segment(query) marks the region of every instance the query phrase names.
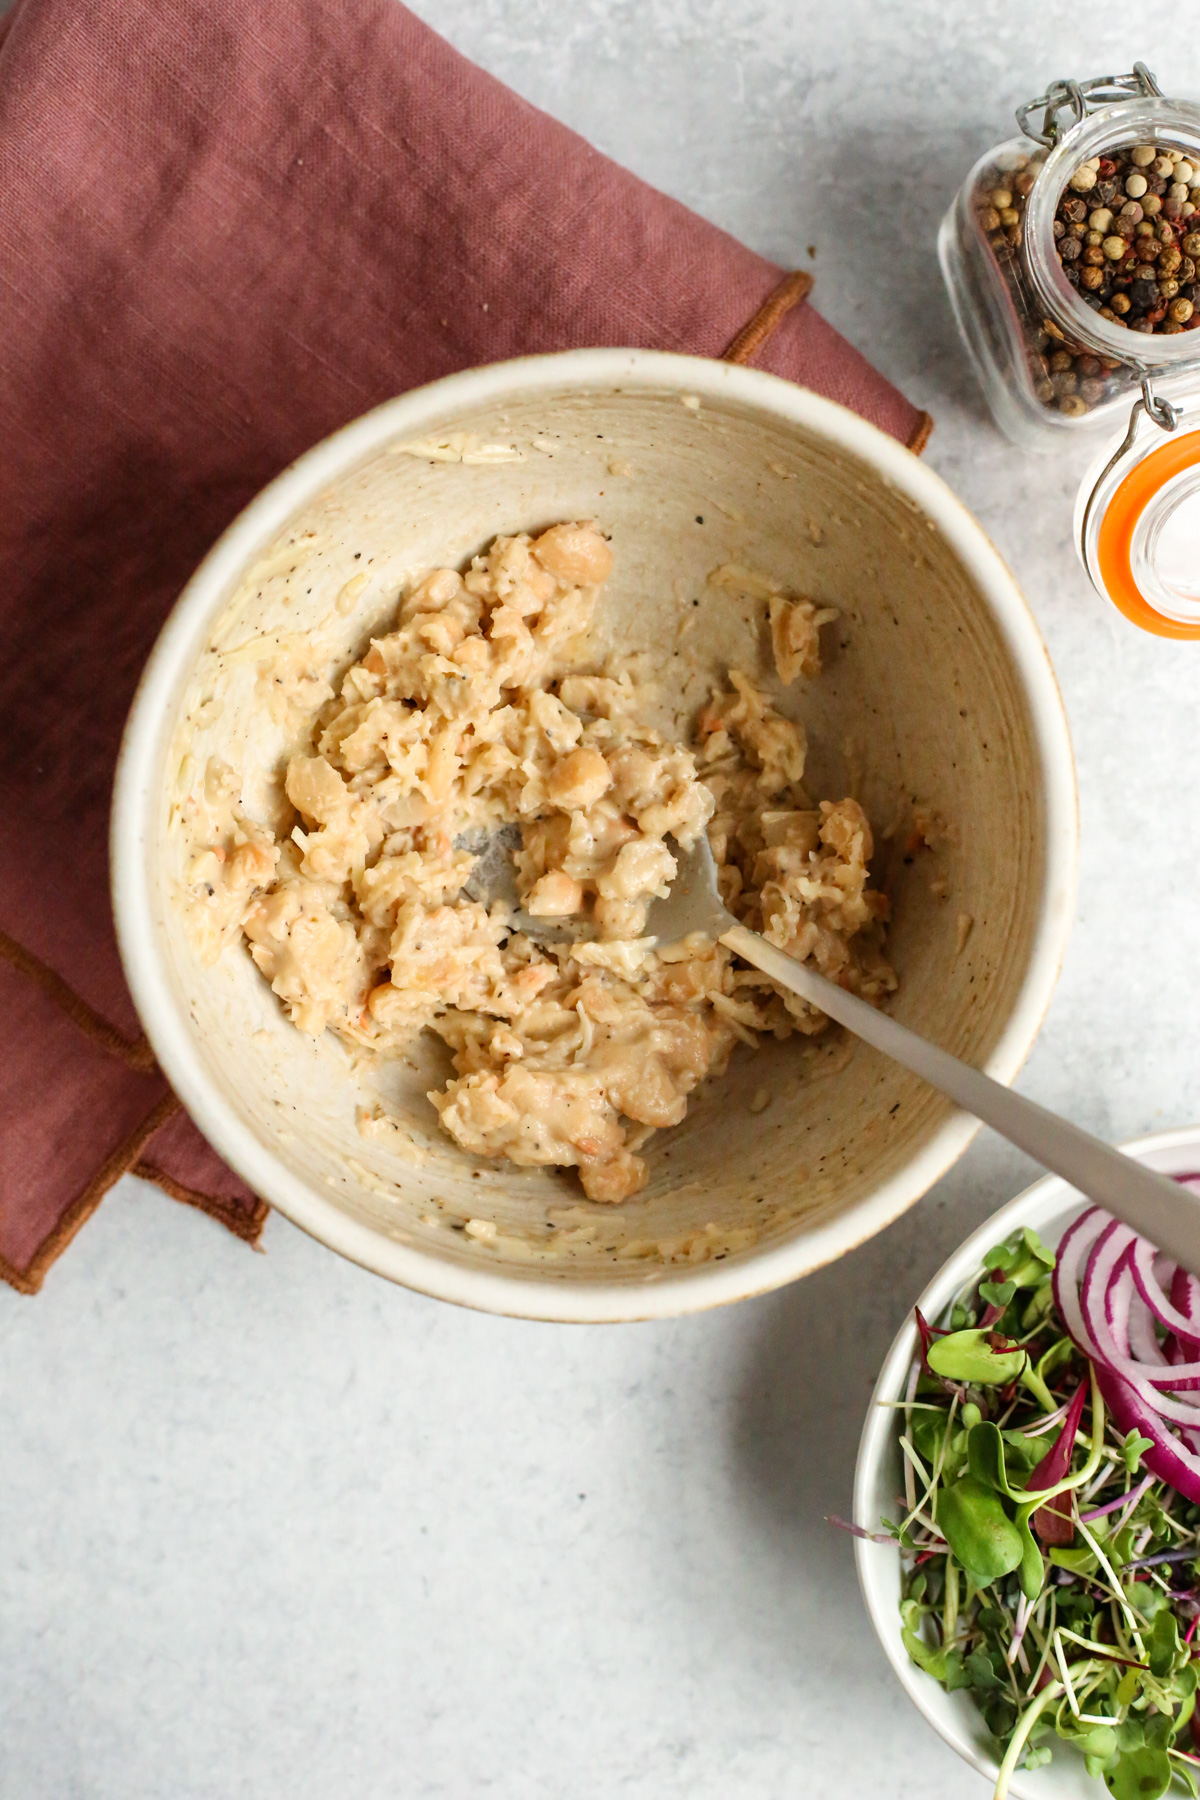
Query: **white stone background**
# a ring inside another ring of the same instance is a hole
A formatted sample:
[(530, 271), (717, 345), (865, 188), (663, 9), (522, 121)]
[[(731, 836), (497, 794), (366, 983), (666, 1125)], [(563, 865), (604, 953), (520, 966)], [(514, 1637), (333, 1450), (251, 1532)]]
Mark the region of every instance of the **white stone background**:
[[(626, 1800), (985, 1796), (986, 1786), (928, 1731), (884, 1665), (857, 1595), (850, 1542), (822, 1519), (848, 1509), (854, 1450), (873, 1374), (898, 1321), (949, 1248), (1036, 1171), (987, 1135), (907, 1218), (841, 1263), (778, 1295), (685, 1322), (574, 1330), (470, 1315), (384, 1285), (272, 1218), (261, 1257), (131, 1178), (113, 1192), (33, 1301), (0, 1290), (0, 1793), (26, 1800), (324, 1800), (324, 1796)], [(468, 54), (633, 169), (788, 266), (815, 260), (819, 308), (938, 422), (928, 458), (983, 521), (1028, 594), (1059, 669), (1078, 753), (1084, 857), (1078, 922), (1056, 1000), (1019, 1086), (1113, 1140), (1199, 1119), (1200, 650), (1137, 634), (1090, 592), (1069, 543), (1072, 497), (1088, 452), (1045, 463), (1008, 449), (989, 424), (953, 333), (933, 254), (936, 222), (975, 155), (1011, 130), (1012, 108), (1057, 75), (1105, 73), (1144, 57), (1176, 93), (1200, 93), (1200, 42), (1185, 9), (1086, 8), (1058, 0), (419, 0), (418, 10)]]

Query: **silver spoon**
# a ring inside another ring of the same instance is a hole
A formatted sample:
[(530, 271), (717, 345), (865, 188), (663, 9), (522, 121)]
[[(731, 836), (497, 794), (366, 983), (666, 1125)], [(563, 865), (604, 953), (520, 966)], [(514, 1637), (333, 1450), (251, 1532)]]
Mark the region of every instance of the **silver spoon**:
[[(675, 943), (695, 933), (724, 942), (730, 949), (894, 1061), (913, 1072), (1093, 1201), (1126, 1223), (1185, 1268), (1200, 1275), (1200, 1202), (1186, 1189), (978, 1071), (787, 954), (737, 921), (720, 900), (715, 862), (703, 833), (689, 850), (673, 842), (677, 871), (668, 898), (654, 902), (647, 920), (648, 932), (663, 943)], [(509, 825), (492, 834), (468, 834), (456, 842), (479, 857), (464, 890), (474, 899), (507, 904), (513, 929), (544, 943), (562, 943), (590, 935), (579, 924), (553, 922), (521, 912), (511, 856), (522, 840), (519, 827)]]
[(1200, 1274), (1200, 1205), (1189, 1191), (978, 1071), (767, 942), (765, 938), (737, 922), (719, 898), (716, 865), (703, 833), (689, 851), (673, 844), (678, 869), (668, 898), (653, 903), (647, 929), (667, 944), (697, 933), (719, 940), (751, 964), (816, 1007), (883, 1054), (913, 1072), (1093, 1201), (1133, 1228), (1186, 1269)]

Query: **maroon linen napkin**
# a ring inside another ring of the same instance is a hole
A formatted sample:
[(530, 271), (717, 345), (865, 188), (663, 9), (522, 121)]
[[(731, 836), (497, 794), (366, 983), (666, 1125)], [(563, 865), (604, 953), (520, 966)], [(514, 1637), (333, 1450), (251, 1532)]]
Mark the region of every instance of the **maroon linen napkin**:
[(0, 546), (0, 1275), (28, 1293), (120, 1174), (132, 1168), (256, 1242), (267, 1210), (218, 1159), (177, 1107), (142, 1037), (118, 964), (109, 907), (106, 834), (113, 761), (139, 671), (174, 597), (212, 540), (267, 480), (330, 430), (399, 391), (462, 368), (523, 353), (589, 345), (645, 346), (749, 360), (834, 397), (918, 449), (929, 424), (802, 300), (808, 287), (622, 170), (467, 62), (394, 0), (21, 0), (0, 41)]

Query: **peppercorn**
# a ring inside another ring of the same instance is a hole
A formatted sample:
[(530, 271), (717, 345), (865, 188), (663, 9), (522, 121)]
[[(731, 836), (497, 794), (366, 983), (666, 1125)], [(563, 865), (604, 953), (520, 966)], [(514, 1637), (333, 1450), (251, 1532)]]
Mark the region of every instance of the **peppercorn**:
[(1169, 302), (1176, 298), (1180, 290), (1180, 284), (1177, 279), (1168, 276), (1159, 280), (1158, 285), (1158, 290), (1161, 297)]
[(1141, 201), (1143, 212), (1146, 216), (1157, 216), (1161, 211), (1163, 202), (1159, 196), (1151, 192), (1146, 194)]
[(1189, 232), (1183, 238), (1180, 246), (1185, 256), (1195, 258), (1200, 256), (1200, 232)]
[(1059, 253), (1064, 262), (1072, 262), (1080, 256), (1082, 247), (1078, 239), (1068, 237), (1063, 239), (1059, 247)]
[(1091, 378), (1081, 381), (1079, 391), (1080, 396), (1089, 406), (1097, 404), (1104, 396), (1104, 383), (1098, 379)]
[(1087, 203), (1081, 198), (1073, 196), (1062, 201), (1059, 209), (1060, 215), (1070, 222), (1082, 221), (1086, 218), (1089, 210)]
[(1103, 249), (1096, 245), (1090, 245), (1084, 248), (1080, 260), (1085, 266), (1096, 267), (1102, 266), (1105, 260)]
[(1101, 365), (1099, 359), (1089, 354), (1084, 354), (1076, 357), (1075, 364), (1076, 373), (1085, 378), (1093, 378), (1099, 375), (1101, 371)]
[(993, 188), (988, 197), (991, 205), (1000, 212), (1012, 205), (1012, 194), (1007, 188), (1001, 187)]
[(1062, 397), (1059, 402), (1059, 411), (1067, 416), (1074, 417), (1082, 416), (1089, 410), (1086, 400), (1079, 396), (1073, 394)]
[(1124, 184), (1125, 191), (1130, 198), (1136, 201), (1140, 200), (1146, 194), (1148, 186), (1147, 179), (1143, 174), (1135, 172), (1127, 177)]
[(1131, 302), (1127, 293), (1119, 292), (1113, 295), (1109, 304), (1115, 314), (1122, 315), (1126, 314), (1130, 311)]
[(1180, 296), (1172, 301), (1168, 310), (1171, 319), (1178, 324), (1183, 325), (1193, 318), (1194, 306), (1192, 300)]
[[(1055, 240), (1061, 239), (1066, 233), (1066, 226), (1065, 222), (1056, 217), (1052, 224), (1052, 233)], [(998, 223), (998, 214), (997, 216), (997, 225)]]

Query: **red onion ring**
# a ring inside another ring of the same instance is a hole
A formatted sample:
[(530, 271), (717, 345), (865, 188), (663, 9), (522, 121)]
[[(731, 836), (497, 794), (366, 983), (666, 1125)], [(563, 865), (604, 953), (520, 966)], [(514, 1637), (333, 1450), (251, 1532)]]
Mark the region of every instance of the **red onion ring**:
[[(1125, 1434), (1135, 1430), (1150, 1442), (1142, 1460), (1148, 1471), (1200, 1505), (1200, 1405), (1178, 1396), (1200, 1391), (1200, 1281), (1165, 1258), (1129, 1228), (1097, 1208), (1088, 1208), (1073, 1221), (1060, 1241), (1053, 1279), (1054, 1300), (1068, 1335), (1095, 1366), (1099, 1388), (1118, 1428)], [(1183, 1178), (1187, 1186), (1200, 1190), (1200, 1175)], [(1155, 1325), (1166, 1328), (1167, 1338), (1160, 1343)]]

